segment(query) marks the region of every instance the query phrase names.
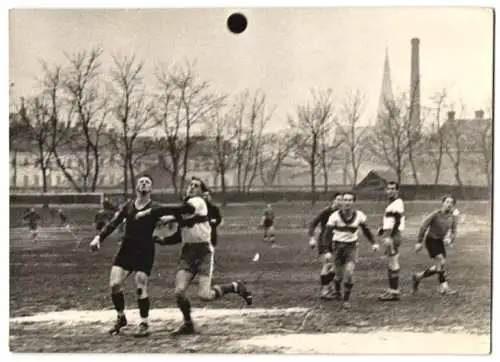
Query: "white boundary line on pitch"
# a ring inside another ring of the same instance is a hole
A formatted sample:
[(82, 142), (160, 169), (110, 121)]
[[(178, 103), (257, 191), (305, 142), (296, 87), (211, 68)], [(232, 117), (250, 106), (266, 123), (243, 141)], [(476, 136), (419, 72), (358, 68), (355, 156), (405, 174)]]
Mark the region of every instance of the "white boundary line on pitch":
[[(106, 322), (113, 320), (116, 316), (116, 311), (109, 309), (105, 310), (71, 310), (56, 312), (41, 313), (30, 316), (16, 317), (10, 318), (10, 323), (31, 323), (36, 322), (40, 323), (47, 322), (87, 323)], [(266, 316), (287, 315), (297, 313), (302, 313), (308, 310), (308, 308), (298, 307), (293, 308), (258, 308), (230, 309), (194, 308), (192, 312), (194, 318), (218, 318), (232, 316)], [(181, 320), (182, 316), (180, 312), (177, 308), (164, 308), (160, 309), (151, 309), (150, 320)], [(133, 319), (139, 319), (139, 313), (138, 309), (128, 309), (125, 313)]]

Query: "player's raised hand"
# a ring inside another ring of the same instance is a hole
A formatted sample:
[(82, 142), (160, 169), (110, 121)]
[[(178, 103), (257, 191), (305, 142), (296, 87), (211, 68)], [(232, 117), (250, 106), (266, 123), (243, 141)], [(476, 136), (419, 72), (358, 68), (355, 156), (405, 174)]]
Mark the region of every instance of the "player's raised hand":
[(415, 246), (415, 252), (417, 253), (421, 250), (423, 246), (422, 243), (416, 243)]
[(93, 240), (89, 243), (90, 250), (94, 252), (100, 249), (100, 238), (97, 234), (97, 236), (95, 236)]
[(379, 244), (376, 243), (372, 245), (372, 250), (373, 252), (377, 252), (379, 249)]
[(313, 237), (311, 237), (309, 241), (309, 246), (312, 250), (313, 249), (316, 247), (317, 243), (316, 239)]
[(141, 211), (136, 214), (135, 217), (136, 220), (146, 216), (150, 214), (151, 213), (151, 209), (149, 209), (147, 210)]

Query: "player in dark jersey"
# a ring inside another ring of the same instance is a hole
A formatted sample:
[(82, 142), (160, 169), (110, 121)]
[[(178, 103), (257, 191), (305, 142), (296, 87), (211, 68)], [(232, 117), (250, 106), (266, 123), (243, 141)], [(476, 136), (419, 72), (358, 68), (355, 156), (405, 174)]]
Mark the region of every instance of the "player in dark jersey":
[[(318, 251), (320, 260), (322, 265), (320, 273), (321, 295), (321, 299), (332, 299), (333, 297), (332, 283), (334, 279), (335, 275), (332, 252), (332, 242), (325, 243), (323, 236), (326, 229), (326, 225), (331, 214), (340, 208), (342, 200), (342, 193), (335, 193), (331, 204), (320, 212), (311, 222), (308, 231), (308, 235), (310, 239), (309, 244), (311, 248), (315, 248), (319, 240)], [(320, 228), (320, 233), (317, 239), (314, 235), (316, 229), (319, 224)]]
[(275, 241), (274, 224), (275, 215), (270, 204), (268, 204), (265, 209), (261, 221), (261, 226), (264, 230), (264, 234), (263, 238), (264, 242), (268, 242), (273, 246), (275, 245)]
[(120, 329), (128, 324), (125, 315), (125, 302), (122, 287), (124, 281), (129, 274), (135, 273), (135, 282), (137, 290), (139, 312), (142, 319), (135, 336), (140, 337), (149, 335), (148, 319), (150, 306), (150, 301), (147, 288), (149, 278), (153, 265), (155, 253), (155, 245), (152, 234), (158, 220), (151, 215), (136, 220), (136, 216), (140, 211), (156, 207), (156, 203), (151, 200), (152, 185), (153, 181), (150, 176), (145, 175), (138, 179), (136, 187), (136, 198), (125, 202), (119, 209), (113, 218), (101, 231), (90, 244), (91, 251), (95, 251), (100, 248), (100, 244), (107, 237), (126, 219), (126, 226), (121, 245), (114, 259), (110, 275), (111, 299), (118, 314), (117, 319), (113, 327), (109, 332), (113, 334), (119, 333)]
[(209, 223), (211, 227), (211, 242), (214, 247), (218, 246), (217, 245), (217, 229), (222, 223), (222, 216), (219, 208), (211, 202), (212, 200), (212, 196), (210, 191), (203, 192), (203, 198), (207, 205), (208, 211), (208, 215)]
[(457, 228), (459, 212), (456, 208), (456, 200), (453, 196), (447, 195), (442, 198), (442, 206), (428, 215), (423, 221), (420, 228), (416, 245), (414, 251), (418, 252), (422, 249), (425, 239), (425, 246), (431, 259), (434, 259), (435, 265), (425, 269), (426, 270), (412, 274), (413, 294), (417, 292), (420, 281), (437, 273), (440, 286), (440, 293), (444, 295), (456, 294), (456, 291), (449, 288), (447, 280), (446, 265), (446, 245), (451, 245), (455, 240)]
[(29, 231), (30, 229), (31, 237), (33, 242), (37, 242), (39, 240), (38, 237), (38, 227), (41, 219), (39, 214), (36, 212), (35, 208), (32, 208), (27, 211), (23, 217), (23, 218), (28, 225)]
[(105, 209), (100, 209), (96, 214), (94, 219), (94, 223), (96, 230), (99, 234), (109, 220), (109, 216)]

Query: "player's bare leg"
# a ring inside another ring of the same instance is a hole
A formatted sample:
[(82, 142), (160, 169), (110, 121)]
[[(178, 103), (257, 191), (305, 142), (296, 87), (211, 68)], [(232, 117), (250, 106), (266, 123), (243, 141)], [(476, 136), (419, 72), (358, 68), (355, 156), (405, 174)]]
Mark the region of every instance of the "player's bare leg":
[(176, 302), (183, 315), (183, 325), (179, 329), (172, 333), (173, 335), (177, 335), (194, 334), (195, 332), (193, 322), (191, 316), (191, 305), (190, 301), (186, 298), (186, 292), (193, 278), (193, 274), (186, 270), (179, 270), (176, 275), (175, 286), (175, 290)]
[(147, 293), (148, 281), (149, 278), (147, 274), (141, 271), (137, 271), (135, 275), (135, 281), (138, 299), (138, 306), (140, 313), (141, 321), (135, 334), (136, 337), (144, 337), (149, 335), (149, 328), (148, 319), (150, 307), (150, 300)]
[(332, 281), (335, 275), (333, 271), (334, 267), (333, 262), (333, 257), (330, 251), (322, 254), (320, 258), (322, 263), (320, 274), (320, 281), (321, 287), (320, 294), (320, 298), (325, 299), (331, 299), (333, 298), (330, 287)]
[(453, 295), (457, 293), (456, 291), (449, 288), (448, 283), (448, 279), (446, 271), (446, 260), (444, 256), (445, 255), (440, 254), (435, 257), (438, 277), (440, 293), (443, 295)]
[(354, 274), (355, 264), (353, 261), (349, 261), (346, 263), (345, 270), (345, 276), (344, 289), (343, 304), (344, 308), (350, 308), (351, 306), (350, 301), (350, 297), (353, 286), (353, 280)]
[(267, 233), (270, 245), (272, 246), (270, 247), (275, 247), (275, 239), (274, 226), (270, 226), (272, 227), (269, 227)]
[(400, 300), (399, 279), (399, 272), (400, 268), (399, 261), (399, 253), (395, 253), (394, 251), (389, 251), (387, 258), (388, 264), (388, 274), (389, 288), (381, 296), (380, 294), (379, 300), (384, 301), (396, 301)]
[(202, 300), (206, 301), (210, 301), (221, 298), (227, 294), (234, 293), (240, 295), (245, 301), (248, 305), (252, 305), (253, 301), (252, 294), (248, 290), (245, 284), (241, 281), (237, 281), (230, 283), (222, 285), (216, 285), (212, 286), (211, 277), (204, 275), (200, 275), (199, 280), (199, 290), (198, 295)]
[(127, 277), (131, 273), (122, 268), (114, 265), (111, 269), (110, 276), (110, 280), (111, 298), (116, 311), (117, 311), (117, 318), (113, 327), (109, 331), (110, 334), (118, 334), (121, 328), (127, 325), (127, 320), (124, 312), (125, 308), (125, 303), (124, 296), (122, 288), (123, 283)]

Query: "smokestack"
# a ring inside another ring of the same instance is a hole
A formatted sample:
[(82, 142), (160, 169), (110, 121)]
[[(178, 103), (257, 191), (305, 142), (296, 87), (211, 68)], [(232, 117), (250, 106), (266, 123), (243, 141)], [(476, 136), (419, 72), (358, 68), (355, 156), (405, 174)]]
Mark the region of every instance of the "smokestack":
[(420, 106), (420, 83), (419, 50), (420, 40), (417, 38), (413, 38), (411, 41), (411, 75), (410, 98), (410, 119), (412, 124), (416, 127), (420, 128), (420, 117), (421, 113)]

